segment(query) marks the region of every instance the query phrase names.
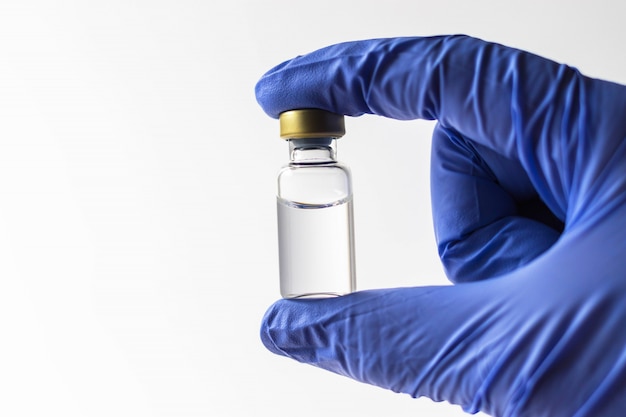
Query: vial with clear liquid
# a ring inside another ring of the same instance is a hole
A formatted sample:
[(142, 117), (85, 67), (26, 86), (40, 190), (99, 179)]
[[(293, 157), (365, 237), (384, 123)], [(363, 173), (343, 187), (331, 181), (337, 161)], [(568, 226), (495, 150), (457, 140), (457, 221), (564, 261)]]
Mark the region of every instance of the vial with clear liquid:
[(280, 115), (281, 137), (288, 141), (290, 161), (279, 171), (277, 197), (280, 287), (282, 298), (318, 298), (339, 296), (355, 291), (354, 231), (351, 175), (348, 167), (338, 162), (336, 158), (336, 140), (345, 133), (343, 116), (316, 109), (302, 109), (285, 112)]

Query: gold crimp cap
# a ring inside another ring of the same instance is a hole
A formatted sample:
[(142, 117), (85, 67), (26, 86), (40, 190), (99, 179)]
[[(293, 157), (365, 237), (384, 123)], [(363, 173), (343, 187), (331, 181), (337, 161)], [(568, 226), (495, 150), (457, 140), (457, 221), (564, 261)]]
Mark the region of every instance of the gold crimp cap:
[(280, 129), (280, 137), (283, 139), (305, 139), (330, 137), (337, 138), (342, 137), (345, 133), (344, 115), (334, 113), (319, 109), (298, 109), (283, 112), (279, 115)]

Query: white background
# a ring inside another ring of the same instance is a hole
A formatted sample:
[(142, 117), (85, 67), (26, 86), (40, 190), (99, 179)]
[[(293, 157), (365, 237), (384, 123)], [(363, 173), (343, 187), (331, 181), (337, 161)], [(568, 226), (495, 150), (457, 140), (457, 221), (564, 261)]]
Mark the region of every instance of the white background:
[[(303, 416), (462, 416), (459, 407), (389, 392), (269, 354), (258, 338), (259, 323), (266, 308), (279, 297), (275, 213), (275, 174), (287, 158), (287, 146), (278, 139), (278, 123), (264, 115), (254, 100), (253, 85), (266, 70), (284, 60), (332, 43), (362, 38), (463, 33), (528, 50), (578, 67), (584, 74), (626, 83), (624, 9), (614, 1), (410, 1), (320, 0), (303, 2), (281, 0), (185, 1), (0, 1), (0, 416), (223, 416), (246, 415)], [(447, 284), (437, 259), (430, 217), (428, 174), (431, 122), (397, 122), (367, 116), (347, 120), (348, 135), (338, 142), (339, 158), (352, 167), (354, 178), (358, 288)]]

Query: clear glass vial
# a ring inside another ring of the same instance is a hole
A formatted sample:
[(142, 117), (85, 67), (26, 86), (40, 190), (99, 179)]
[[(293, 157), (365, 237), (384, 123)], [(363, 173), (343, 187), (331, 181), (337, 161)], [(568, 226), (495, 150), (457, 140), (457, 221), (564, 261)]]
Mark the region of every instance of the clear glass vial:
[(316, 109), (300, 109), (285, 112), (280, 115), (281, 138), (288, 140), (290, 162), (279, 171), (277, 197), (280, 276), (280, 291), (283, 298), (318, 298), (344, 295), (355, 290), (354, 236), (351, 175), (348, 167), (336, 161), (335, 141), (345, 134), (344, 116)]

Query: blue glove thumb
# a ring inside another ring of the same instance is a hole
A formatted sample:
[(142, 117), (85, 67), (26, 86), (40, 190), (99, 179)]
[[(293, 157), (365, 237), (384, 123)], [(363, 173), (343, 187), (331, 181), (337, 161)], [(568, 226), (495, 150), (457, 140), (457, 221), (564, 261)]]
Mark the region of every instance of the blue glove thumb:
[[(404, 288), (358, 292), (341, 298), (321, 300), (280, 300), (270, 308), (263, 319), (261, 338), (270, 351), (370, 384), (417, 397), (423, 396), (460, 405), (468, 412), (483, 411), (495, 416), (616, 416), (625, 409), (626, 357), (626, 334), (623, 323), (626, 318), (626, 285), (623, 278), (623, 240), (608, 238), (604, 228), (582, 238), (578, 236), (558, 244), (550, 253), (525, 267), (505, 276), (475, 283), (444, 287)], [(612, 266), (606, 268), (594, 262), (576, 263), (570, 260), (598, 254), (597, 248), (609, 244), (601, 259)], [(626, 227), (626, 220), (614, 218), (618, 227)]]

